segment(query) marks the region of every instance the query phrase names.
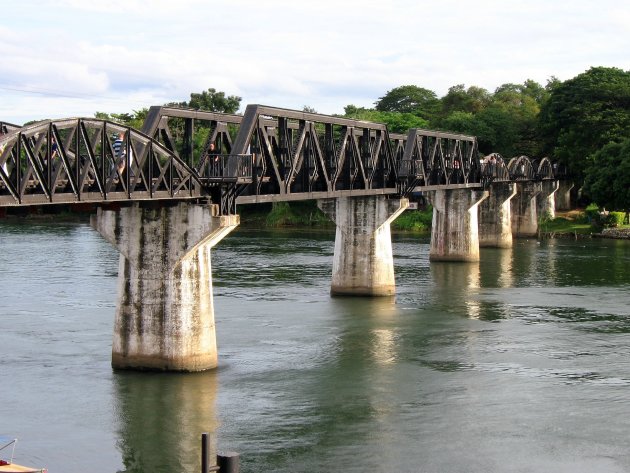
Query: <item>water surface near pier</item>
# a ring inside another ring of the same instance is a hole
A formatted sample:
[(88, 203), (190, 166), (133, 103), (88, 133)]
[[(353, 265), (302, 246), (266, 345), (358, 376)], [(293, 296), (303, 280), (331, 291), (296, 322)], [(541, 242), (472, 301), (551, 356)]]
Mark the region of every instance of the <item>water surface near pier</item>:
[(217, 371), (195, 374), (113, 372), (109, 366), (119, 254), (85, 224), (1, 221), (0, 226), (0, 383), (0, 433), (20, 437), (15, 462), (49, 467), (50, 473), (199, 471), (199, 433), (211, 432), (215, 448), (240, 452), (243, 472), (418, 472), (630, 472), (628, 397), (630, 390), (630, 243), (622, 241), (518, 240), (513, 250), (482, 249), (480, 264), (428, 263), (428, 240), (410, 235), (394, 235), (397, 296), (383, 299), (329, 297), (334, 233), (328, 232), (236, 230), (213, 250), (214, 295), (220, 365)]

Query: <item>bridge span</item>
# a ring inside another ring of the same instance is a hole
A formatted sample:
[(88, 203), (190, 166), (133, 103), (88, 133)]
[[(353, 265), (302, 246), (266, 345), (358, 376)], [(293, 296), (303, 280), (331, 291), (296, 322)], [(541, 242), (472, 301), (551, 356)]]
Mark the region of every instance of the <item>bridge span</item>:
[(430, 260), (435, 261), (479, 261), (479, 246), (511, 247), (513, 236), (535, 235), (540, 213), (555, 213), (554, 195), (560, 186), (551, 162), (520, 156), (507, 161), (495, 153), (480, 160), (475, 137), (420, 129), (409, 130), (407, 134), (390, 133), (386, 125), (259, 105), (249, 105), (242, 116), (168, 107), (151, 107), (141, 131), (108, 121), (89, 118), (47, 120), (22, 127), (0, 122), (0, 212), (9, 208), (91, 204), (95, 209), (91, 225), (120, 252), (117, 305), (111, 365), (116, 368), (197, 371), (217, 367), (217, 353), (212, 292), (211, 249), (239, 225), (238, 204), (314, 199), (337, 226), (330, 293), (335, 295), (390, 296), (396, 292), (389, 224), (409, 206), (409, 198), (422, 192), (434, 206)]

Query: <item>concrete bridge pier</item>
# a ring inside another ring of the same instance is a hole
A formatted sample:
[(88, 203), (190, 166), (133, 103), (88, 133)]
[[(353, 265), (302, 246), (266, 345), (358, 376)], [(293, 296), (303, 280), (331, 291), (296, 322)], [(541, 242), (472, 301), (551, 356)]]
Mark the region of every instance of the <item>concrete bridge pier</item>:
[(511, 200), (516, 194), (516, 186), (512, 183), (497, 182), (492, 184), (489, 190), (488, 198), (481, 202), (479, 206), (479, 247), (512, 248)]
[(537, 235), (538, 225), (537, 197), (542, 191), (542, 182), (516, 182), (517, 194), (511, 201), (512, 225), (512, 234), (516, 237), (531, 237)]
[(433, 215), (430, 254), (430, 261), (453, 261), (474, 262), (479, 260), (478, 209), (478, 205), (488, 197), (488, 191), (472, 189), (446, 189), (432, 192)]
[(331, 289), (331, 295), (376, 296), (388, 296), (395, 294), (395, 282), (390, 227), (390, 223), (408, 207), (409, 203), (407, 199), (389, 199), (384, 196), (349, 197), (318, 200), (318, 206), (336, 225), (336, 232)]
[(558, 183), (558, 189), (555, 195), (555, 210), (560, 211), (571, 210), (572, 206), (571, 199), (571, 192), (574, 187), (574, 183), (572, 181), (564, 180), (559, 180)]
[(112, 352), (112, 367), (116, 369), (137, 369), (175, 371), (202, 371), (217, 367), (217, 351), (212, 292), (211, 248), (239, 225), (239, 215), (212, 217), (209, 205), (179, 203), (169, 206), (135, 203), (116, 211), (99, 209), (97, 215), (92, 217), (92, 226), (120, 252), (117, 307), (115, 318)]
[(556, 193), (559, 187), (559, 181), (553, 180), (545, 180), (541, 182), (541, 193), (537, 195), (537, 212), (539, 218), (546, 216), (550, 218), (555, 218), (555, 199)]

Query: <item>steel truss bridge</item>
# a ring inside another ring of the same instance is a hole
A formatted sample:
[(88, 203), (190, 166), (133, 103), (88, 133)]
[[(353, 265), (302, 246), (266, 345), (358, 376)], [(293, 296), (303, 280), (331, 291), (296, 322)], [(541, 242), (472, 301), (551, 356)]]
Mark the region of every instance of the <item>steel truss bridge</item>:
[[(555, 178), (553, 165), (547, 158), (537, 161), (522, 155), (507, 161), (495, 153), (480, 160), (475, 137), (413, 128), (406, 135), (391, 133), (381, 124), (259, 105), (248, 105), (242, 116), (170, 107), (151, 107), (141, 130), (94, 118), (75, 118), (42, 121), (24, 127), (0, 122), (0, 207), (79, 203), (102, 204), (149, 200), (209, 200), (218, 205), (220, 214), (235, 214), (237, 204), (327, 198), (345, 196), (387, 195), (406, 197), (414, 192), (443, 189), (487, 187), (492, 182), (551, 180)], [(117, 139), (122, 133), (122, 144)]]

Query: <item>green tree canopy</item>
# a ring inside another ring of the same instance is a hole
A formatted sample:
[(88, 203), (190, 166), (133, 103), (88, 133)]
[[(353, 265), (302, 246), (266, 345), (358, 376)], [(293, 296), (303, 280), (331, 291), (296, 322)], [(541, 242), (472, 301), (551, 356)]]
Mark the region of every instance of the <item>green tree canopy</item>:
[(454, 112), (465, 112), (474, 114), (479, 112), (485, 108), (491, 101), (491, 94), (485, 89), (480, 87), (472, 86), (466, 89), (464, 84), (459, 84), (449, 88), (447, 94), (440, 99), (442, 116), (447, 116)]
[(525, 154), (531, 156), (538, 156), (541, 145), (537, 133), (537, 120), (540, 109), (540, 104), (544, 102), (548, 93), (545, 88), (534, 81), (528, 80), (521, 84), (504, 84), (497, 88), (493, 94), (488, 93), (485, 89), (473, 86), (467, 89), (461, 84), (451, 87), (446, 95), (441, 99), (442, 107), (442, 116), (436, 125), (441, 129), (456, 132), (477, 135), (480, 151), (485, 154), (498, 152), (507, 157)]
[(202, 91), (201, 93), (191, 93), (189, 102), (184, 102), (174, 103), (171, 105), (178, 105), (192, 108), (202, 110), (232, 114), (236, 113), (239, 109), (242, 98), (234, 95), (226, 96), (224, 92), (217, 92), (215, 88), (210, 88), (206, 91)]
[(148, 112), (148, 108), (144, 108), (139, 110), (135, 110), (131, 113), (115, 113), (95, 112), (95, 118), (107, 120), (137, 129), (141, 128), (143, 124)]
[(618, 142), (630, 135), (630, 72), (608, 67), (594, 67), (572, 79), (550, 87), (549, 98), (541, 109), (540, 118), (541, 129), (545, 140), (545, 149), (549, 155), (566, 164), (571, 172), (579, 177), (583, 176), (587, 166), (587, 158), (611, 142)]
[(630, 137), (620, 142), (608, 144), (593, 154), (588, 160), (583, 191), (600, 206), (606, 207), (610, 210), (617, 210), (630, 211)]
[(386, 112), (363, 108), (352, 105), (347, 105), (345, 109), (344, 117), (354, 119), (386, 124), (390, 132), (399, 133), (407, 133), (409, 129), (416, 128), (428, 128), (428, 122), (424, 119), (413, 114), (409, 113)]
[(427, 89), (413, 85), (405, 85), (390, 90), (384, 96), (379, 98), (375, 105), (376, 111), (387, 112), (393, 112), (408, 113), (416, 115), (426, 120), (429, 120), (436, 115), (439, 109), (440, 103), (435, 93)]

